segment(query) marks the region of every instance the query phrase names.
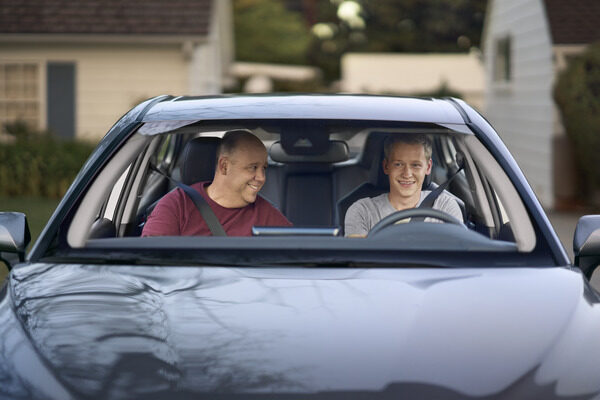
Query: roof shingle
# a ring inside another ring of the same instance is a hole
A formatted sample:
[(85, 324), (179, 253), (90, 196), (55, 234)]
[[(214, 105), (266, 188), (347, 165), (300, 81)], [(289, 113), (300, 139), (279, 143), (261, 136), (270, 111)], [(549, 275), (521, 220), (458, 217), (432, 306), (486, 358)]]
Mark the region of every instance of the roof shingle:
[(553, 42), (555, 44), (586, 44), (600, 40), (600, 0), (544, 0)]
[(0, 33), (78, 34), (142, 34), (189, 35), (205, 35), (209, 32), (212, 0), (47, 0), (0, 0)]

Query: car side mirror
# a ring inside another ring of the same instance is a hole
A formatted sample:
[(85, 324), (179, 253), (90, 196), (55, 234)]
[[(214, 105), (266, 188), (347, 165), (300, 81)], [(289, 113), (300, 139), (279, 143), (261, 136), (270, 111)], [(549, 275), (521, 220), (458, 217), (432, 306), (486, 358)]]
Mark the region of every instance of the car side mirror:
[(11, 268), (11, 263), (2, 254), (3, 252), (10, 253), (17, 253), (20, 262), (24, 261), (25, 257), (25, 250), (31, 239), (29, 228), (25, 214), (16, 212), (0, 212), (0, 259), (6, 263), (9, 269)]
[(574, 236), (573, 244), (573, 248), (575, 259), (575, 265), (580, 268), (589, 280), (593, 272), (600, 263), (600, 215), (587, 215), (580, 218), (577, 224)]

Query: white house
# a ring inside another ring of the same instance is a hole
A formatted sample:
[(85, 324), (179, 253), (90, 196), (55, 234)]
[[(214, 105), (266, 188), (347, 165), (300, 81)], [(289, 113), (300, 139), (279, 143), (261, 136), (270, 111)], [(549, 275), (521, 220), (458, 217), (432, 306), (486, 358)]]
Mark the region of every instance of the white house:
[(49, 129), (61, 136), (98, 140), (120, 116), (143, 99), (160, 94), (195, 95), (219, 93), (233, 56), (233, 33), (230, 0), (126, 0), (116, 1), (90, 0), (82, 1), (60, 0), (0, 0), (0, 125), (19, 118), (40, 129)]
[(420, 54), (367, 53), (349, 53), (343, 56), (341, 63), (341, 90), (345, 92), (360, 93), (383, 93), (403, 95), (413, 95), (434, 92), (444, 85), (449, 89), (460, 93), (465, 100), (480, 110), (484, 109), (484, 69), (480, 56), (476, 51), (469, 54), (438, 53)]
[(600, 39), (600, 0), (489, 0), (482, 39), (485, 67), (485, 91), (486, 115), (516, 158), (543, 205), (547, 207), (558, 205), (576, 195), (572, 160), (569, 147), (552, 94), (556, 74), (566, 65), (568, 58), (581, 52), (587, 44)]

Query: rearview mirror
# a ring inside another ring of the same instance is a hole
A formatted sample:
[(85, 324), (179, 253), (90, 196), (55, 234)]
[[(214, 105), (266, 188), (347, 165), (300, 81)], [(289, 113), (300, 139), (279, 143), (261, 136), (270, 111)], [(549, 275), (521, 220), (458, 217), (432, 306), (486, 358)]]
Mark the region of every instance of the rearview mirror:
[[(25, 255), (25, 250), (31, 239), (30, 233), (25, 214), (16, 212), (0, 212), (0, 252), (15, 253), (19, 255), (19, 261), (24, 261)], [(11, 262), (0, 255), (0, 257), (11, 269)]]
[(580, 218), (575, 231), (573, 243), (573, 248), (575, 259), (575, 265), (579, 267), (589, 280), (594, 270), (600, 263), (600, 215), (587, 215)]

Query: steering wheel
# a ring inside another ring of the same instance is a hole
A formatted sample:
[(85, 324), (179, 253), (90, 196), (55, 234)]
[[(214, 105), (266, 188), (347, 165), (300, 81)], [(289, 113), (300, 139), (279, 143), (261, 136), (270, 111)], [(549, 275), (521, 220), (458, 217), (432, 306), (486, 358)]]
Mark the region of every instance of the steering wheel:
[(446, 212), (430, 208), (412, 208), (394, 212), (381, 220), (370, 230), (367, 236), (369, 237), (374, 235), (401, 220), (415, 217), (434, 218), (443, 222), (459, 225), (467, 229), (465, 225), (460, 221)]

